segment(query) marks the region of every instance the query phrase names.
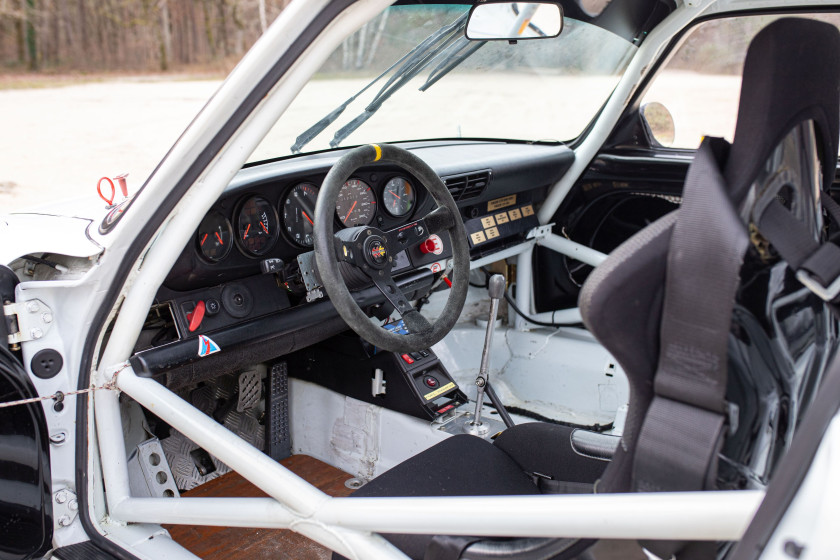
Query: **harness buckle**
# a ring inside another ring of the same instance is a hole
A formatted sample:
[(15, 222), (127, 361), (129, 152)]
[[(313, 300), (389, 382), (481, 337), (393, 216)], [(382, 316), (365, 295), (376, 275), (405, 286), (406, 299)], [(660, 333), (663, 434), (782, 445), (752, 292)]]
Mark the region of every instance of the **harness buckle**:
[(796, 271), (795, 277), (805, 286), (824, 301), (830, 302), (836, 299), (840, 293), (840, 277), (836, 278), (827, 286), (823, 286), (821, 282), (805, 270), (800, 269)]

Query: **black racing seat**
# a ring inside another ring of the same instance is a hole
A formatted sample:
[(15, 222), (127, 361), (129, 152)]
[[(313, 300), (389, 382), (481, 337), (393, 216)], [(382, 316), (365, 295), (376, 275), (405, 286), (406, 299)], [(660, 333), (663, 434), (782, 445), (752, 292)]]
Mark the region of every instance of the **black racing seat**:
[[(766, 209), (779, 204), (820, 244), (825, 240), (820, 197), (833, 180), (840, 134), (840, 33), (830, 24), (786, 17), (767, 26), (753, 41), (746, 57), (735, 139), (731, 147), (721, 140), (706, 139), (688, 173), (682, 207), (645, 228), (614, 251), (589, 277), (579, 299), (585, 325), (622, 365), (630, 384), (629, 412), (619, 446), (584, 448), (572, 428), (544, 423), (521, 424), (504, 431), (492, 444), (470, 435), (454, 436), (389, 470), (358, 490), (353, 496), (453, 496), (593, 492), (598, 493), (749, 488), (765, 485), (795, 426), (827, 365), (827, 358), (837, 346), (826, 305), (794, 278), (795, 271), (777, 253), (758, 228)], [(497, 539), (385, 534), (385, 538), (416, 560), (574, 558), (593, 542), (568, 539)], [(661, 556), (714, 557), (715, 543), (644, 543)], [(772, 402), (797, 394), (796, 411), (772, 409)], [(750, 434), (769, 429), (764, 454), (758, 453)]]

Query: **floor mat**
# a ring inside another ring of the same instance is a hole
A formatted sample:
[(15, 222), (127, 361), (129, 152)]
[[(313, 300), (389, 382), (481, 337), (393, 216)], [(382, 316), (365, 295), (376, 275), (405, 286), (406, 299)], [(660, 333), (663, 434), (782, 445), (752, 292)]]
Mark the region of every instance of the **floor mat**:
[[(328, 560), (331, 556), (331, 551), (301, 535), (289, 530), (172, 525), (164, 525), (174, 540), (204, 560)], [(353, 491), (345, 487), (344, 482), (352, 476), (323, 462), (305, 455), (295, 455), (279, 462), (285, 467), (331, 496), (343, 497), (348, 495)], [(183, 494), (184, 497), (266, 497), (264, 493), (236, 472), (229, 472)]]

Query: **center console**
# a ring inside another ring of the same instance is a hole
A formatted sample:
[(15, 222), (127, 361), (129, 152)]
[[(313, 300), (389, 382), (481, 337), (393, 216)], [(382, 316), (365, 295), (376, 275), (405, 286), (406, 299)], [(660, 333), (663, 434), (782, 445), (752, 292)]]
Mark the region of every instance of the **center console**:
[[(426, 420), (433, 420), (453, 410), (468, 400), (431, 349), (426, 349), (401, 355), (379, 349), (351, 333), (345, 333), (292, 354), (285, 358), (290, 376), (312, 382), (355, 399)], [(406, 333), (402, 320), (383, 327), (399, 334)]]

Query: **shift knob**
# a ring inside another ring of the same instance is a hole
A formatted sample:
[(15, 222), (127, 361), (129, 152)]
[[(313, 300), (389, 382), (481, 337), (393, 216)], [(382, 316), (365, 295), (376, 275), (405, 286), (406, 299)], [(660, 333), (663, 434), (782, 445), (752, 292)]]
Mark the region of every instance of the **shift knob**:
[(500, 299), (503, 297), (505, 289), (505, 280), (503, 275), (499, 274), (495, 274), (489, 279), (488, 286), (489, 297), (493, 299)]

